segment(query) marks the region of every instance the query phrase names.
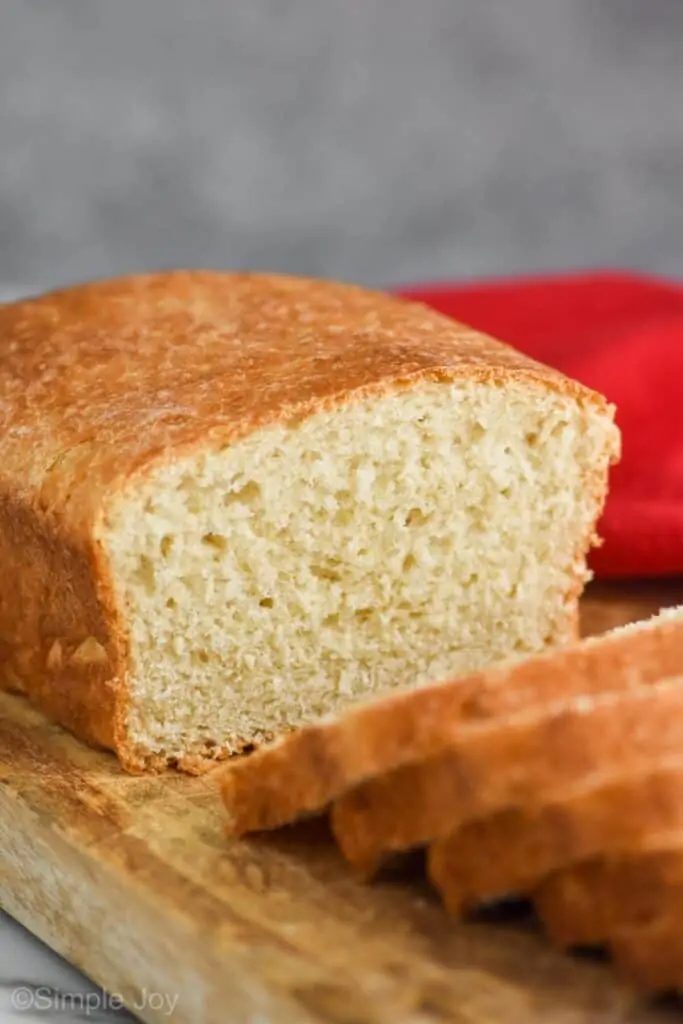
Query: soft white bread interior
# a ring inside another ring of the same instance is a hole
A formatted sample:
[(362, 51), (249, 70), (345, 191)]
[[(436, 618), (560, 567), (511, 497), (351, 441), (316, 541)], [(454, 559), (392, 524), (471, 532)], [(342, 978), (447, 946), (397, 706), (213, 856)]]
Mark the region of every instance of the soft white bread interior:
[(202, 453), (165, 465), (118, 498), (102, 538), (129, 618), (131, 640), (130, 737), (139, 748), (174, 756), (212, 744), (237, 750), (245, 743), (259, 742), (376, 691), (419, 684), (482, 666), (513, 652), (526, 653), (572, 638), (577, 585), (584, 577), (583, 552), (597, 512), (598, 495), (586, 485), (586, 468), (605, 470), (614, 430), (606, 418), (567, 399), (516, 385), (502, 387), (466, 382), (422, 383), (413, 388), (320, 413), (293, 428), (279, 426), (264, 430), (223, 451)]

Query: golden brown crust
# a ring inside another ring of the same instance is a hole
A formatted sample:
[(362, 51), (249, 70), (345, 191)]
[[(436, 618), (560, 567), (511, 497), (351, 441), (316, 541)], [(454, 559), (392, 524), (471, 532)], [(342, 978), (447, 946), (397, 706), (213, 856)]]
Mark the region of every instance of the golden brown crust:
[(47, 511), (41, 520), (17, 496), (2, 494), (0, 498), (0, 563), (5, 574), (5, 584), (0, 589), (0, 654), (2, 687), (26, 694), (53, 718), (70, 726), (73, 731), (95, 744), (114, 748), (123, 738), (119, 694), (125, 671), (126, 642), (118, 623), (113, 596), (97, 545), (88, 537), (79, 546), (66, 539), (60, 540), (58, 515)]
[(464, 823), (516, 805), (527, 806), (547, 802), (595, 776), (617, 771), (629, 765), (654, 763), (657, 758), (676, 757), (683, 739), (683, 678), (646, 686), (567, 701), (560, 710), (555, 703), (530, 713), (515, 715), (477, 727), (461, 729), (446, 750), (428, 760), (400, 768), (370, 780), (341, 797), (332, 807), (332, 828), (338, 844), (346, 859), (363, 873), (373, 872), (387, 854), (423, 844), (445, 835)]
[(391, 390), (421, 379), (476, 380), (503, 385), (519, 380), (607, 410), (604, 398), (512, 349), (419, 305), (352, 286), (278, 276), (189, 271), (133, 277), (82, 286), (0, 307), (3, 362), (0, 377), (0, 482), (7, 493), (18, 490), (32, 507), (59, 509), (63, 531), (89, 530), (106, 494), (155, 461), (199, 444), (231, 442), (268, 422), (302, 418), (357, 393)]
[(641, 989), (653, 992), (676, 991), (680, 994), (683, 990), (683, 888), (679, 887), (667, 893), (667, 905), (661, 916), (647, 926), (638, 924), (617, 930), (610, 941), (610, 951), (618, 971), (629, 982)]
[[(639, 847), (654, 834), (677, 831), (683, 833), (683, 765), (679, 759), (678, 764), (637, 769), (636, 765), (629, 765), (625, 773), (572, 793), (566, 798), (530, 808), (511, 808), (487, 819), (473, 822), (432, 844), (428, 856), (429, 875), (451, 913), (457, 914), (482, 901), (510, 894), (529, 895), (548, 876), (569, 866), (596, 856), (612, 855)], [(561, 879), (571, 875), (571, 871), (562, 871)]]
[(230, 763), (221, 775), (222, 793), (229, 815), (231, 832), (236, 835), (280, 826), (301, 816), (319, 811), (346, 792), (365, 780), (437, 753), (464, 724), (475, 724), (582, 694), (595, 694), (653, 682), (678, 672), (683, 662), (683, 613), (679, 619), (657, 619), (642, 629), (575, 645), (464, 676), (453, 681), (393, 695), (350, 710), (337, 719), (304, 728), (271, 747)]
[(673, 828), (667, 832), (651, 831), (647, 847), (620, 856), (596, 858), (569, 872), (562, 872), (548, 879), (538, 892), (536, 899), (537, 908), (550, 937), (563, 947), (607, 945), (621, 975), (640, 988), (655, 991), (683, 988), (683, 830)]
[[(6, 585), (0, 599), (0, 633), (7, 670), (2, 686), (19, 688), (63, 724), (87, 739), (115, 748), (130, 770), (162, 768), (166, 760), (131, 748), (125, 735), (127, 642), (125, 626), (96, 537), (110, 498), (153, 465), (196, 447), (221, 447), (272, 421), (295, 421), (354, 396), (399, 389), (419, 380), (477, 380), (503, 385), (518, 381), (608, 411), (602, 397), (512, 350), (421, 306), (349, 286), (277, 276), (180, 271), (85, 285), (0, 307), (0, 534)], [(21, 572), (20, 607), (13, 607), (14, 581)], [(92, 660), (73, 658), (74, 652), (86, 641)]]
[(683, 894), (683, 830), (674, 827), (670, 830), (653, 830), (643, 840), (639, 849), (608, 857), (595, 857), (567, 871), (561, 871), (548, 877), (535, 892), (534, 901), (540, 917), (551, 939), (562, 947), (610, 945), (616, 936), (630, 928), (656, 924), (671, 904)]

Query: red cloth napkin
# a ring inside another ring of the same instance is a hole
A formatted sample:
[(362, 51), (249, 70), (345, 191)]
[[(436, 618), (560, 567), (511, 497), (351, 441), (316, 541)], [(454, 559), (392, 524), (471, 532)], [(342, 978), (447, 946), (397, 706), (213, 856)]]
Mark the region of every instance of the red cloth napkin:
[(468, 286), (440, 286), (404, 289), (400, 291), (507, 342), (531, 356), (557, 368), (607, 396), (618, 407), (617, 420), (623, 435), (622, 462), (612, 470), (609, 499), (599, 530), (606, 543), (592, 554), (591, 564), (598, 577), (656, 576), (683, 573), (683, 287), (633, 275), (595, 274), (572, 277), (536, 279)]

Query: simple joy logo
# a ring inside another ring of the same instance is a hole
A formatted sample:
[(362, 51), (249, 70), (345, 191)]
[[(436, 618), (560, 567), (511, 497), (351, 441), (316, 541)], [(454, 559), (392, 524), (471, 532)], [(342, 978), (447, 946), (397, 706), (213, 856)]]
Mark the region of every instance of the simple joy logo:
[[(12, 1008), (17, 1012), (46, 1012), (53, 1011), (76, 1014), (82, 1017), (87, 1017), (108, 1012), (125, 1014), (126, 1008), (122, 995), (116, 993), (94, 992), (66, 992), (52, 989), (48, 986), (19, 986), (13, 989), (11, 996)], [(179, 997), (177, 993), (163, 993), (143, 988), (128, 1004), (128, 1010), (135, 1014), (150, 1010), (160, 1015), (171, 1018), (177, 1007)]]

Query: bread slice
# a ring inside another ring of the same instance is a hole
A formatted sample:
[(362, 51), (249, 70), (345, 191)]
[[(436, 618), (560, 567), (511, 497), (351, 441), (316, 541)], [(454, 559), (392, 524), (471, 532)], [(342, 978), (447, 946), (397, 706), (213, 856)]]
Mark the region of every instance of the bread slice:
[(683, 830), (672, 828), (669, 832), (653, 830), (646, 845), (640, 850), (616, 857), (603, 857), (589, 861), (570, 872), (563, 872), (548, 879), (537, 893), (537, 909), (552, 939), (563, 947), (607, 945), (621, 974), (640, 988), (656, 991), (683, 988)]
[(534, 895), (534, 903), (546, 930), (553, 941), (564, 948), (596, 946), (611, 942), (618, 933), (630, 927), (640, 927), (657, 921), (674, 901), (683, 893), (683, 829), (673, 827), (669, 830), (653, 831), (637, 850), (610, 857), (596, 857), (567, 871), (562, 871), (548, 877), (537, 889)]
[[(467, 728), (538, 707), (543, 709), (580, 695), (623, 690), (628, 687), (648, 684), (683, 670), (683, 608), (671, 608), (654, 617), (558, 650), (503, 664), (447, 682), (388, 696), (348, 710), (342, 715), (305, 728), (245, 758), (233, 759), (222, 773), (221, 784), (231, 832), (236, 835), (280, 826), (301, 816), (318, 812), (364, 781), (436, 754)], [(399, 808), (401, 817), (411, 818), (414, 807), (405, 803)], [(380, 798), (387, 784), (380, 780)]]
[[(510, 894), (529, 895), (547, 877), (569, 866), (596, 856), (605, 857), (639, 848), (654, 834), (683, 832), (683, 761), (679, 756), (668, 766), (632, 767), (570, 792), (563, 799), (530, 808), (513, 807), (483, 820), (474, 821), (433, 843), (428, 852), (429, 875), (451, 913), (458, 914), (481, 902)], [(558, 878), (563, 879), (573, 873), (563, 871)]]
[(647, 925), (637, 924), (617, 930), (610, 941), (610, 951), (619, 973), (637, 987), (652, 992), (683, 991), (683, 888), (679, 887), (668, 892), (666, 907), (661, 915)]
[(619, 450), (613, 411), (600, 396), (513, 351), (424, 307), (350, 286), (266, 275), (176, 272), (91, 284), (0, 307), (0, 554), (4, 583), (0, 588), (1, 685), (20, 691), (78, 735), (115, 750), (129, 770), (158, 769), (171, 762), (189, 769), (274, 737), (380, 690), (420, 684), (570, 640), (576, 631), (577, 599), (587, 575), (585, 558), (605, 496), (607, 467)]
[(434, 840), (471, 821), (512, 806), (534, 806), (558, 799), (564, 792), (590, 780), (640, 763), (644, 766), (678, 754), (683, 743), (683, 676), (620, 692), (570, 699), (559, 709), (553, 706), (510, 716), (461, 731), (443, 752), (419, 764), (407, 765), (365, 783), (340, 798), (331, 809), (332, 828), (339, 847), (348, 861), (364, 874), (374, 871), (386, 855)]

